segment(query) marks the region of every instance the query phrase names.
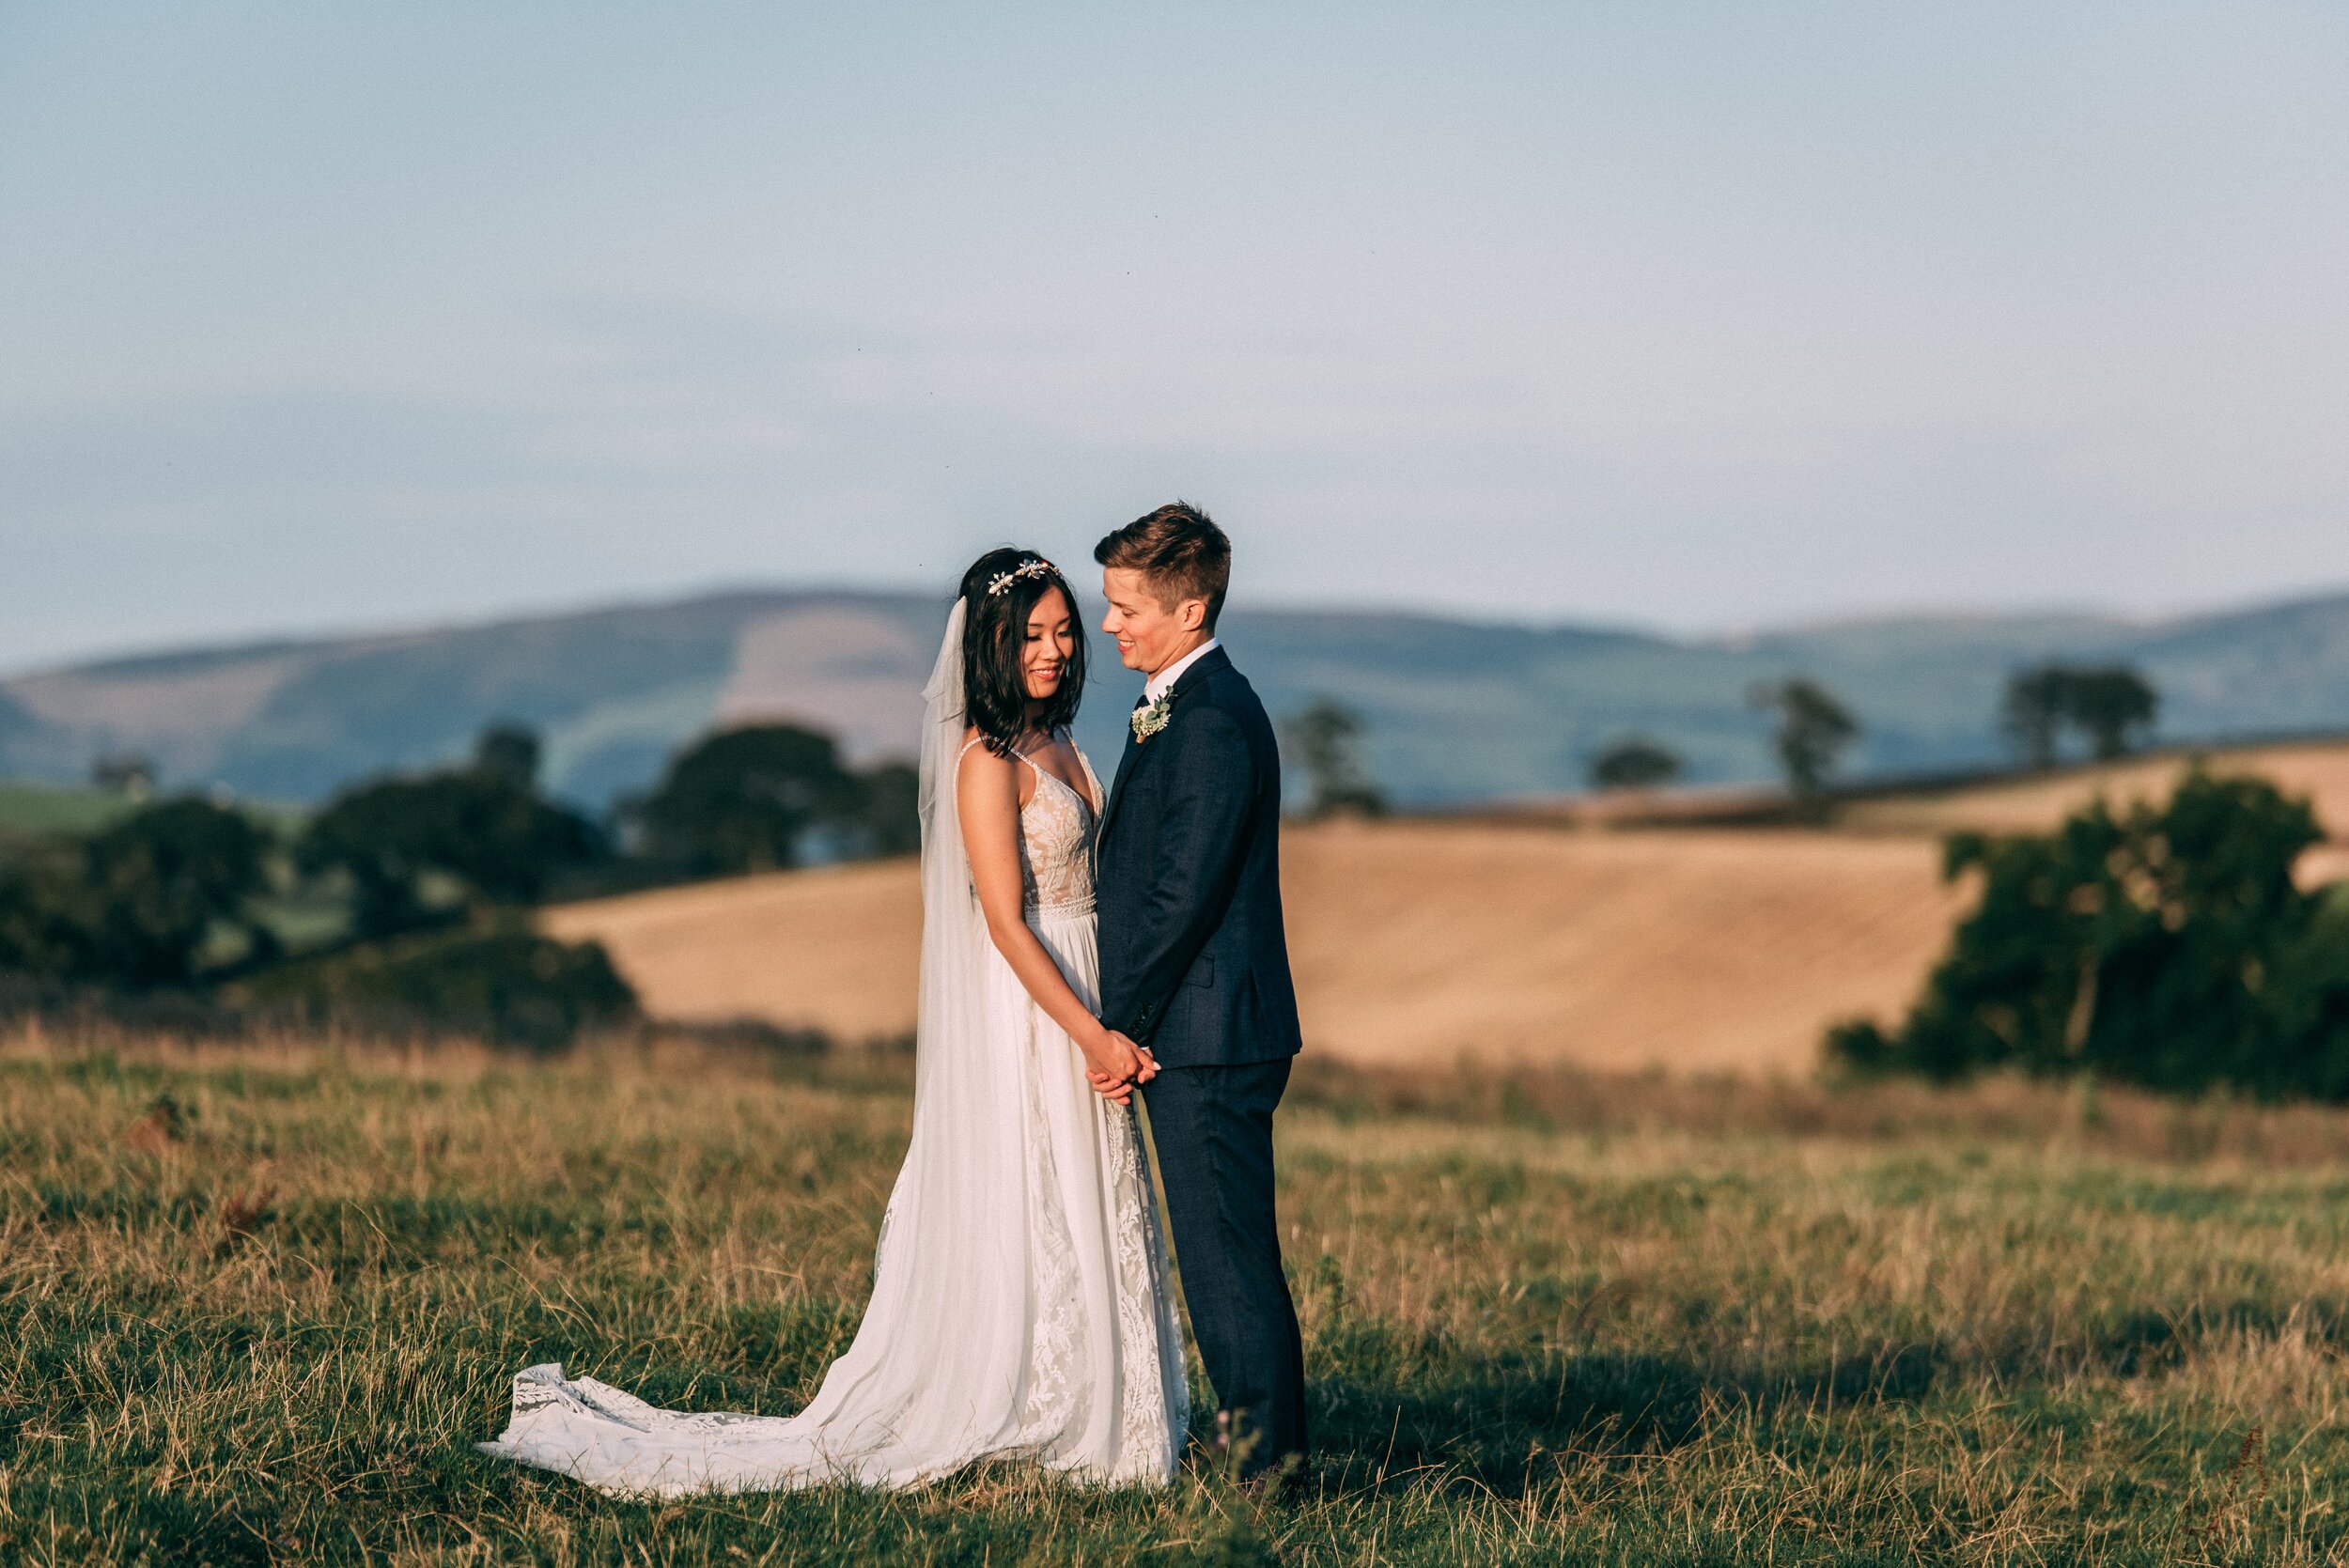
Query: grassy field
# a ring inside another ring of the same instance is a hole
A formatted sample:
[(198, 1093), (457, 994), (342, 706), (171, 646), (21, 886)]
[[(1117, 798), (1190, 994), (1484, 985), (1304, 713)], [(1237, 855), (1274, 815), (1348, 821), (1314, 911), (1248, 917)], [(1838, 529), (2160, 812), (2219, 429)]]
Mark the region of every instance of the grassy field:
[(909, 1108), (903, 1058), (754, 1056), (682, 1044), (607, 1046), (540, 1063), (450, 1048), (405, 1053), (289, 1043), (186, 1048), (23, 1033), (0, 1043), (0, 1561), (34, 1563), (353, 1561), (1112, 1563), (2328, 1562), (2349, 1556), (2349, 1116), (1995, 1084), (1960, 1094), (1541, 1074), (1499, 1079), (1307, 1070), (1283, 1116), (1283, 1201), (1320, 1446), (1299, 1501), (1260, 1508), (1200, 1470), (1165, 1491), (1096, 1495), (999, 1467), (900, 1497), (834, 1491), (655, 1505), (614, 1501), (473, 1452), (502, 1423), (511, 1372), (551, 1358), (671, 1403), (781, 1411), (797, 1406), (853, 1328)]
[(99, 829), (135, 809), (134, 802), (118, 791), (15, 780), (0, 780), (0, 835), (89, 831)]

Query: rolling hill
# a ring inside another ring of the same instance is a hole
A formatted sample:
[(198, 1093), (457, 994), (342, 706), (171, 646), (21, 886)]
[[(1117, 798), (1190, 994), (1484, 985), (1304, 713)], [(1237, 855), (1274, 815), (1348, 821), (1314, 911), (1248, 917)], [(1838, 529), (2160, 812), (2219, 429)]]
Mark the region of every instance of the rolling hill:
[[(1992, 716), (2000, 681), (2015, 665), (2044, 657), (2129, 659), (2147, 670), (2164, 692), (2166, 734), (2206, 738), (2349, 727), (2349, 596), (2151, 625), (2086, 617), (1898, 617), (1727, 639), (1678, 640), (1625, 629), (1515, 626), (1402, 613), (1232, 608), (1224, 635), (1277, 715), (1327, 692), (1368, 717), (1368, 758), (1378, 780), (1405, 804), (1443, 805), (1574, 788), (1597, 746), (1631, 728), (1656, 735), (1685, 753), (1696, 783), (1766, 778), (1766, 724), (1744, 701), (1752, 680), (1804, 671), (1843, 694), (1867, 727), (1852, 768), (1875, 775), (1981, 765), (1999, 754)], [(593, 805), (647, 783), (676, 746), (715, 724), (755, 717), (796, 717), (832, 730), (859, 759), (909, 750), (941, 605), (918, 594), (760, 590), (436, 629), (155, 654), (28, 675), (0, 683), (0, 776), (75, 778), (101, 753), (136, 752), (157, 760), (169, 785), (222, 784), (249, 796), (314, 800), (356, 777), (457, 757), (486, 722), (518, 719), (544, 732), (553, 786)], [(1113, 757), (1133, 679), (1104, 653), (1081, 737), (1097, 756)]]
[[(1431, 823), (1304, 827), (1285, 834), (1283, 891), (1308, 1047), (1356, 1062), (1447, 1062), (1463, 1055), (1630, 1069), (1802, 1073), (1812, 1065), (1823, 1020), (1903, 1006), (1944, 939), (1954, 905), (1931, 842), (1754, 831), (1579, 833)], [(706, 1021), (750, 1017), (859, 1040), (910, 1032), (921, 920), (917, 872), (910, 861), (754, 877), (568, 907), (547, 915), (548, 929), (567, 939), (599, 939), (656, 1015)]]

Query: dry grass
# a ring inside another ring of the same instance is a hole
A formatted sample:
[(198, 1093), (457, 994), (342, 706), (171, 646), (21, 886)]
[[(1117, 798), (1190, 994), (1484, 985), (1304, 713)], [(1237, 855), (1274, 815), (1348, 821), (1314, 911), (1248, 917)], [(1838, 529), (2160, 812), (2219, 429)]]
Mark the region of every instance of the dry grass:
[[(1959, 899), (1940, 880), (1933, 844), (1787, 831), (1571, 833), (1485, 826), (1398, 822), (1296, 828), (1283, 836), (1284, 900), (1309, 1046), (1360, 1063), (1448, 1063), (1463, 1052), (1617, 1070), (1665, 1064), (1686, 1072), (1808, 1073), (1827, 1024), (1860, 1013), (1894, 1015), (1910, 1001), (1943, 941)], [(547, 917), (556, 935), (601, 939), (656, 1013), (679, 1019), (750, 1017), (851, 1039), (910, 1032), (919, 937), (918, 885), (910, 862), (743, 878), (570, 907)]]
[(1260, 1509), (1202, 1472), (1159, 1494), (1085, 1495), (997, 1469), (897, 1498), (841, 1491), (654, 1506), (618, 1503), (480, 1458), (466, 1445), (498, 1426), (512, 1369), (552, 1358), (672, 1402), (783, 1410), (801, 1400), (852, 1327), (907, 1115), (902, 1058), (781, 1059), (669, 1042), (527, 1063), (459, 1048), (376, 1054), (292, 1041), (239, 1049), (17, 1037), (0, 1056), (0, 1560), (14, 1561), (1072, 1562), (2330, 1562), (2347, 1555), (2349, 1116), (1992, 1084), (1959, 1094), (1527, 1073), (1498, 1079), (1313, 1067), (1282, 1119), (1284, 1206), (1320, 1447), (1300, 1501)]
[(1764, 1137), (1894, 1146), (1950, 1141), (2030, 1145), (2050, 1154), (2265, 1170), (2349, 1168), (2349, 1112), (2306, 1102), (2267, 1106), (2217, 1094), (2193, 1101), (2086, 1079), (2064, 1087), (2010, 1078), (1986, 1078), (1956, 1090), (1904, 1079), (1863, 1083), (1589, 1072), (1570, 1067), (1460, 1068), (1453, 1071), (1355, 1066), (1308, 1055), (1299, 1063), (1289, 1097), (1347, 1123), (1423, 1118), (1595, 1137)]

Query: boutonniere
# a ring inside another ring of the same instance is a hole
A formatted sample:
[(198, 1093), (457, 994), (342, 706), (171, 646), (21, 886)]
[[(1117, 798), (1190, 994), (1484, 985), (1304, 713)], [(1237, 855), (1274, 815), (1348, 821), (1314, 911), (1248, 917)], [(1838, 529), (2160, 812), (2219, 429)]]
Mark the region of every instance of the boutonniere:
[(1137, 742), (1141, 742), (1164, 730), (1170, 722), (1172, 690), (1161, 693), (1145, 706), (1136, 709), (1131, 716), (1131, 726)]

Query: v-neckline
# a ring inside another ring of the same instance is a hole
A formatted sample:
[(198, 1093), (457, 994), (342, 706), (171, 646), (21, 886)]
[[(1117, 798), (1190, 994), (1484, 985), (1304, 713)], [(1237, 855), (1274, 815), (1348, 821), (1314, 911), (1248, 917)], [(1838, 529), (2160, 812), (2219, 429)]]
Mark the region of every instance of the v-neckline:
[[(1051, 771), (1042, 768), (1028, 752), (1014, 753), (1043, 781), (1048, 781), (1063, 789), (1085, 810), (1089, 822), (1098, 822), (1106, 802), (1097, 798), (1100, 788), (1098, 780), (1081, 751), (1077, 751), (1072, 740), (1071, 749), (1075, 752), (1085, 773), (1089, 789), (1082, 792)], [(1021, 808), (1022, 815), (1035, 803), (1032, 796), (1028, 803)]]

